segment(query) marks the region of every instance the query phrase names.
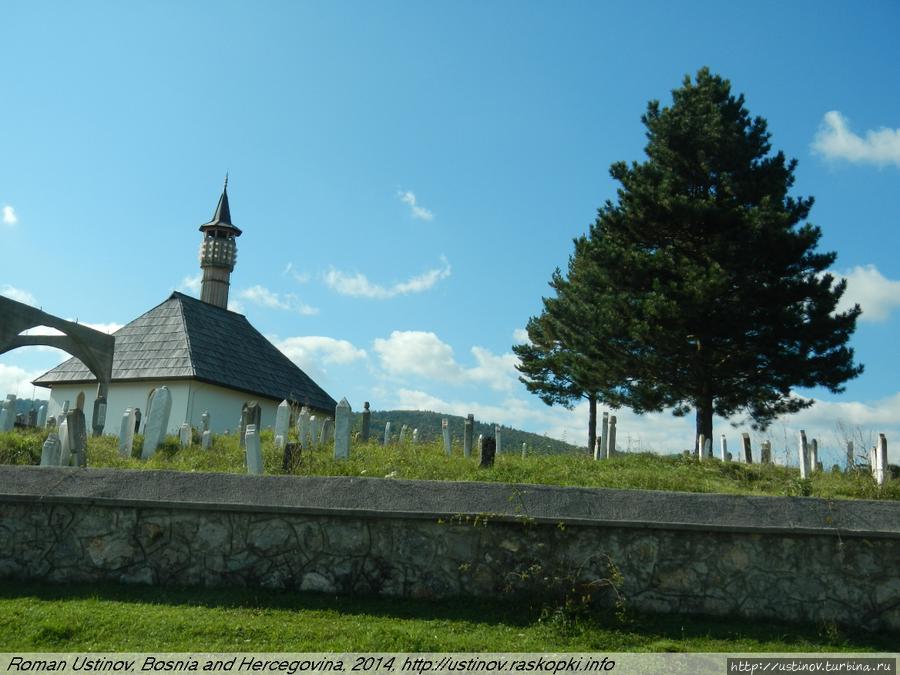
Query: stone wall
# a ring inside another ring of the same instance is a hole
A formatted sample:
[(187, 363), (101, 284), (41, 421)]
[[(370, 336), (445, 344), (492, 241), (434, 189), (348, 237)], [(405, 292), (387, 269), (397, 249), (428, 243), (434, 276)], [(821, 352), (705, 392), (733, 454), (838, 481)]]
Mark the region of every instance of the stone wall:
[(575, 583), (610, 603), (620, 596), (627, 608), (643, 611), (710, 614), (807, 621), (830, 621), (900, 631), (900, 503), (711, 495), (476, 483), (461, 483), (348, 478), (310, 478), (0, 466), (0, 578), (213, 586), (246, 586), (434, 598), (462, 595), (547, 594)]

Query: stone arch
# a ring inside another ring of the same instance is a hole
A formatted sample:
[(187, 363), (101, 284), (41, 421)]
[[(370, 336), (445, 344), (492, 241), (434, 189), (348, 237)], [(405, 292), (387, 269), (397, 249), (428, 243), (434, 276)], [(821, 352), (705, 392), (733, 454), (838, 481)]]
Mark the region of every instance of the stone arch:
[[(115, 340), (113, 336), (76, 323), (65, 320), (14, 300), (0, 296), (0, 354), (20, 347), (41, 345), (59, 348), (77, 358), (94, 374), (98, 381), (97, 397), (94, 404), (93, 427), (94, 436), (102, 433), (106, 412), (106, 398), (111, 379)], [(46, 326), (60, 331), (63, 335), (21, 335), (22, 332), (38, 326)]]

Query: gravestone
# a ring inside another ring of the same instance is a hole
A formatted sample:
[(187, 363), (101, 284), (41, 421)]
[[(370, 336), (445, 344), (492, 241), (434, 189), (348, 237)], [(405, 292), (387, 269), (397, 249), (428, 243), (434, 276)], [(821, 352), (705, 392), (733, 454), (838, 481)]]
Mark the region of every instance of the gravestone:
[(697, 438), (697, 446), (695, 449), (695, 456), (699, 461), (703, 461), (705, 453), (704, 450), (706, 442), (705, 434), (699, 434)]
[(348, 459), (350, 450), (351, 407), (347, 399), (343, 397), (335, 409), (334, 434), (334, 459)]
[(245, 460), (248, 474), (261, 475), (263, 472), (263, 462), (260, 445), (260, 441), (256, 424), (248, 424), (244, 430), (245, 442)]
[(874, 455), (875, 481), (880, 487), (887, 481), (888, 471), (887, 443), (885, 434), (879, 433), (877, 444)]
[(727, 461), (728, 454), (727, 447), (727, 442), (725, 434), (721, 434), (720, 441), (720, 458), (723, 462)]
[(201, 438), (201, 449), (207, 450), (210, 449), (212, 441), (212, 436), (211, 431), (207, 430), (203, 431)]
[(383, 446), (387, 446), (390, 440), (391, 424), (389, 420), (385, 425), (384, 435), (383, 442)]
[(304, 447), (309, 448), (310, 413), (308, 407), (303, 406), (297, 418), (298, 442)]
[(816, 439), (811, 439), (808, 444), (809, 458), (809, 465), (812, 472), (817, 471), (819, 462), (818, 457), (818, 447)]
[(38, 409), (38, 413), (36, 425), (39, 428), (45, 428), (47, 420), (47, 404), (42, 404)]
[(608, 435), (607, 454), (607, 458), (611, 458), (615, 454), (616, 450), (617, 419), (615, 415), (610, 415), (608, 422)]
[(601, 418), (601, 435), (600, 439), (601, 447), (600, 453), (601, 457), (606, 458), (610, 456), (608, 451), (609, 413), (603, 411)]
[(137, 434), (139, 433), (141, 421), (142, 419), (142, 415), (141, 411), (139, 407), (134, 407), (135, 418), (134, 433)]
[(408, 427), (406, 424), (402, 424), (399, 436), (399, 441), (402, 445), (402, 443), (406, 442), (407, 438)]
[(327, 445), (330, 437), (331, 437), (333, 424), (331, 418), (323, 418), (319, 439), (319, 444), (323, 446)]
[(127, 408), (122, 418), (120, 426), (119, 443), (118, 449), (119, 453), (122, 457), (130, 458), (133, 449), (134, 427), (134, 408)]
[(201, 432), (205, 432), (210, 430), (210, 414), (208, 410), (202, 413), (201, 418)]
[(16, 414), (15, 410), (16, 400), (16, 396), (12, 394), (6, 396), (6, 402), (4, 403), (0, 412), (0, 431), (8, 432), (14, 428)]
[(83, 412), (79, 407), (68, 412), (66, 416), (68, 431), (69, 449), (71, 453), (71, 459), (72, 465), (80, 467), (86, 467), (87, 463), (86, 458), (86, 451), (87, 433), (85, 417)]
[(767, 440), (762, 442), (761, 447), (761, 453), (760, 462), (766, 464), (772, 464), (771, 442)]
[(501, 430), (499, 425), (495, 425), (494, 432), (495, 430), (495, 439), (494, 437), (496, 455), (502, 454), (502, 441)]
[(477, 445), (478, 456), (480, 457), (482, 452), (483, 446), (483, 435), (479, 433), (477, 440), (476, 447)]
[(742, 458), (745, 463), (749, 464), (753, 463), (752, 462), (751, 440), (748, 432), (744, 432), (741, 436), (742, 446), (742, 451), (743, 453)]
[(148, 459), (154, 455), (160, 444), (164, 441), (168, 426), (172, 403), (172, 397), (167, 387), (163, 386), (156, 390), (151, 400), (144, 431), (144, 443), (141, 455), (141, 459)]
[(69, 466), (71, 462), (71, 453), (69, 440), (68, 423), (65, 417), (62, 417), (58, 429), (58, 436), (60, 443), (59, 453), (57, 454), (55, 465), (60, 466)]
[(472, 453), (474, 429), (474, 414), (468, 414), (464, 422), (464, 439), (463, 449), (464, 457), (470, 457)]
[(287, 442), (284, 447), (283, 453), (282, 470), (286, 473), (292, 473), (295, 463), (298, 462), (301, 456), (302, 449), (300, 443)]
[(494, 438), (488, 437), (482, 439), (480, 457), (480, 468), (493, 468), (496, 451), (496, 443)]
[(601, 446), (602, 444), (599, 436), (595, 438), (594, 446), (590, 451), (594, 460), (596, 461), (602, 459), (601, 450)]
[(49, 416), (47, 419), (47, 425), (46, 423), (47, 428), (55, 428), (59, 425), (57, 425), (57, 420), (55, 416)]
[(70, 408), (70, 402), (69, 400), (65, 400), (63, 404), (62, 413), (63, 418), (68, 412)]
[(322, 420), (321, 415), (311, 415), (310, 418), (309, 425), (310, 435), (309, 446), (312, 447), (318, 444), (320, 440)]
[(412, 434), (412, 442), (414, 445), (419, 443), (419, 432), (418, 428), (414, 428)]
[(106, 420), (107, 408), (107, 400), (105, 396), (98, 396), (94, 401), (93, 405), (92, 424), (93, 437), (98, 437), (102, 435)]
[(855, 464), (854, 443), (852, 440), (847, 442), (846, 457), (846, 470), (849, 471), (853, 469)]
[(370, 434), (370, 425), (371, 419), (370, 405), (368, 401), (364, 402), (364, 409), (362, 413), (362, 419), (361, 440), (363, 443), (368, 442)]
[(798, 449), (800, 469), (800, 475), (801, 479), (807, 479), (810, 473), (809, 464), (808, 465), (809, 459), (808, 445), (805, 432), (803, 429), (799, 432)]
[(240, 447), (244, 448), (244, 437), (248, 426), (252, 424), (257, 430), (257, 434), (261, 429), (261, 406), (255, 401), (246, 401), (242, 407), (240, 424), (241, 426), (241, 432)]
[(179, 432), (179, 436), (180, 444), (181, 448), (189, 448), (192, 443), (192, 430), (190, 425), (186, 422), (181, 425)]
[(30, 427), (35, 428), (39, 425), (37, 425), (38, 416), (38, 412), (36, 408), (32, 408), (32, 409), (28, 411), (28, 416), (27, 425)]
[(58, 466), (61, 446), (58, 434), (54, 432), (50, 432), (42, 447), (40, 466)]
[(523, 441), (522, 446), (522, 453), (521, 455), (523, 459), (526, 457), (527, 451), (527, 443)]
[[(276, 412), (274, 428), (274, 436), (282, 438), (282, 445), (287, 438), (289, 430), (291, 413), (290, 406), (287, 400), (283, 400), (278, 406)], [(284, 447), (282, 446), (276, 445), (276, 447)]]
[(283, 449), (285, 445), (286, 441), (285, 442), (285, 437), (279, 434), (274, 436), (273, 442), (275, 449)]
[(446, 456), (450, 456), (452, 452), (450, 434), (449, 428), (449, 424), (448, 419), (444, 418), (441, 423), (442, 436), (443, 440), (444, 452)]

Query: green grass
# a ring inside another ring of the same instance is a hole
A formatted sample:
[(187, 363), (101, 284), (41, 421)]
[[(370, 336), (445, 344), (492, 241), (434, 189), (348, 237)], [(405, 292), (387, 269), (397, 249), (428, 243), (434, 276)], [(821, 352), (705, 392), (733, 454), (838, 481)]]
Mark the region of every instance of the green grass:
[(644, 651), (841, 652), (888, 651), (896, 648), (897, 635), (859, 632), (830, 625), (814, 626), (746, 620), (640, 615), (617, 618), (609, 614), (565, 616), (520, 603), (471, 600), (432, 602), (239, 589), (201, 590), (93, 585), (56, 586), (0, 582), (0, 651), (171, 651), (401, 651)]
[[(595, 461), (586, 455), (534, 455), (522, 458), (520, 453), (502, 454), (490, 470), (480, 469), (476, 458), (463, 458), (460, 447), (455, 447), (453, 457), (445, 457), (440, 442), (414, 444), (408, 443), (383, 447), (377, 443), (353, 444), (350, 460), (336, 461), (327, 447), (305, 451), (289, 473), (297, 475), (390, 477), (404, 479), (478, 481), (756, 495), (811, 496), (826, 498), (900, 499), (900, 480), (889, 481), (879, 489), (867, 471), (815, 473), (809, 480), (800, 480), (798, 469), (772, 465), (725, 463), (715, 460), (702, 462), (682, 456), (663, 456), (647, 453), (621, 455), (609, 460)], [(152, 470), (202, 471), (244, 473), (244, 459), (236, 435), (216, 436), (212, 450), (205, 451), (196, 446), (180, 450), (176, 438), (169, 438), (152, 459), (145, 461), (118, 455), (117, 438), (110, 436), (88, 439), (88, 466)], [(0, 435), (0, 463), (39, 464), (44, 432), (17, 431)], [(274, 446), (271, 431), (261, 433), (266, 474), (282, 474), (282, 454)], [(143, 441), (138, 437), (136, 447)]]

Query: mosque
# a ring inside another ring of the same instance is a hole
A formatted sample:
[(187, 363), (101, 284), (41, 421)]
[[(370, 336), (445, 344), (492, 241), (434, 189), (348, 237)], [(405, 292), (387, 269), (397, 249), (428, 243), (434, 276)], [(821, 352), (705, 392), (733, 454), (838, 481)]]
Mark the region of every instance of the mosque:
[[(244, 316), (227, 309), (231, 274), (236, 264), (236, 240), (243, 232), (232, 223), (226, 183), (211, 222), (201, 225), (200, 265), (203, 273), (200, 300), (177, 292), (115, 332), (115, 350), (107, 402), (106, 433), (117, 432), (120, 418), (127, 407), (136, 407), (146, 414), (152, 394), (161, 386), (167, 386), (173, 399), (168, 432), (174, 434), (184, 421), (199, 428), (204, 411), (210, 413), (210, 428), (214, 433), (237, 428), (242, 404), (250, 400), (260, 403), (262, 428), (273, 425), (277, 406), (283, 400), (309, 407), (312, 411), (332, 417), (337, 402), (254, 328)], [(66, 404), (83, 409), (90, 429), (97, 379), (79, 359), (71, 358), (34, 380), (34, 385), (50, 388), (48, 415), (56, 416)]]

